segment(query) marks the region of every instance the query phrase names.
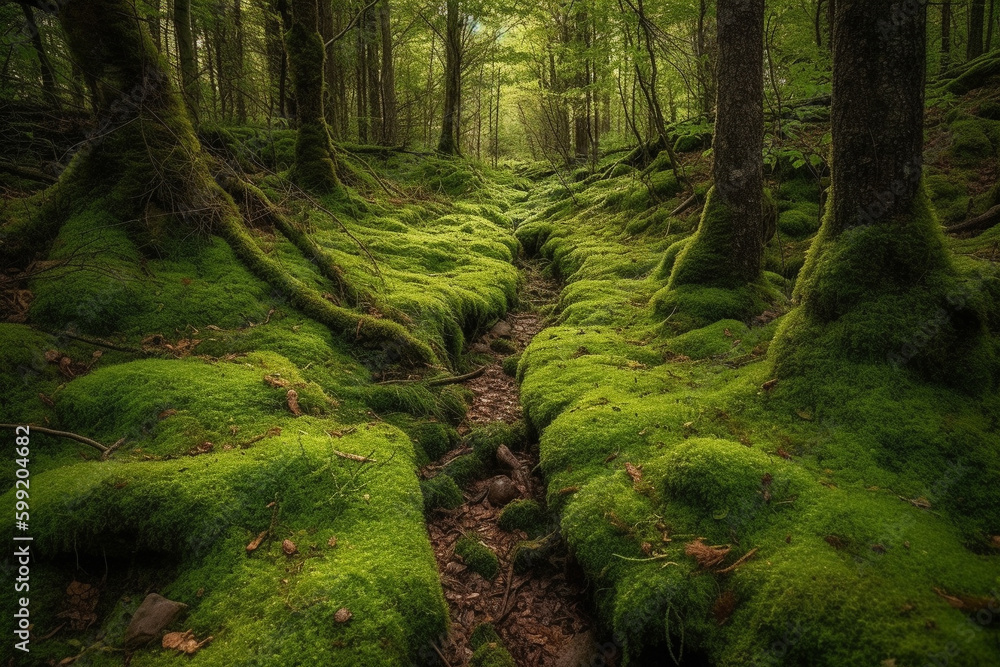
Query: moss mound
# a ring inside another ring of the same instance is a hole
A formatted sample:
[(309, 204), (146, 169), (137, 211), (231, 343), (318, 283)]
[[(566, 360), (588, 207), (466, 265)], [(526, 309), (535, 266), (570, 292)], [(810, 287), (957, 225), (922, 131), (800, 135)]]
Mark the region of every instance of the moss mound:
[(508, 531), (520, 530), (527, 533), (530, 538), (538, 537), (546, 533), (550, 527), (550, 522), (546, 512), (537, 501), (529, 499), (514, 500), (504, 508), (498, 517), (497, 526), (503, 530)]
[(476, 537), (472, 535), (465, 535), (455, 543), (454, 551), (471, 570), (488, 580), (494, 580), (499, 572), (499, 562), (496, 554)]

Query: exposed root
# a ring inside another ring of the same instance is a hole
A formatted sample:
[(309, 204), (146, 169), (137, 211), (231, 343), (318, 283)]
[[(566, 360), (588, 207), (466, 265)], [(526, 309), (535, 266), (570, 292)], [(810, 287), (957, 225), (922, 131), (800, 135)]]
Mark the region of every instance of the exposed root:
[[(125, 438), (122, 438), (113, 444), (109, 446), (104, 445), (97, 441), (75, 433), (65, 431), (61, 431), (33, 425), (28, 425), (29, 429), (44, 434), (73, 440), (92, 447), (101, 452), (101, 460), (107, 460), (114, 451), (124, 443)], [(0, 428), (16, 429), (26, 425), (0, 423)]]

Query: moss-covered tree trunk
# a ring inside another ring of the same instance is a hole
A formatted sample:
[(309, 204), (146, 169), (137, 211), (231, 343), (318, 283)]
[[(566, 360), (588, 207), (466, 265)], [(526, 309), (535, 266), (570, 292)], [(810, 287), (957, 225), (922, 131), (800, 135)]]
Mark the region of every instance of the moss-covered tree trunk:
[(717, 88), (717, 110), (714, 145), (713, 188), (708, 197), (698, 231), (688, 246), (677, 259), (670, 280), (671, 288), (691, 284), (728, 288), (741, 287), (760, 278), (764, 239), (763, 192), (763, 54), (764, 0), (719, 0), (717, 10), (718, 53)]
[(985, 13), (985, 0), (971, 0), (968, 23), (967, 55), (967, 59), (971, 60), (983, 54), (983, 37)]
[(993, 366), (978, 354), (982, 328), (975, 295), (968, 292), (958, 279), (923, 184), (922, 168), (926, 34), (926, 6), (915, 3), (901, 14), (899, 0), (838, 0), (835, 15), (832, 120), (832, 193), (823, 224), (799, 278), (795, 294), (802, 307), (788, 318), (773, 345), (780, 375), (788, 377), (830, 372), (824, 361), (837, 354), (856, 361), (910, 365), (942, 378), (962, 368), (963, 380), (976, 385)]
[(190, 10), (190, 0), (174, 0), (174, 22), (178, 57), (180, 62), (181, 78), (181, 87), (185, 103), (189, 116), (194, 123), (198, 123), (200, 102), (200, 86), (198, 78), (198, 67), (195, 56), (192, 29), (192, 18)]
[(319, 32), (319, 16), (317, 0), (291, 0), (292, 24), (285, 36), (289, 70), (295, 96), (299, 126), (295, 149), (295, 161), (292, 171), (292, 178), (303, 187), (316, 192), (325, 193), (336, 191), (340, 185), (336, 172), (324, 109), (324, 69), (325, 47)]
[(461, 24), (459, 12), (459, 0), (447, 0), (446, 6), (445, 63), (445, 90), (444, 111), (438, 149), (441, 153), (452, 155), (458, 154), (460, 150), (458, 138), (458, 115), (460, 106), (461, 84)]

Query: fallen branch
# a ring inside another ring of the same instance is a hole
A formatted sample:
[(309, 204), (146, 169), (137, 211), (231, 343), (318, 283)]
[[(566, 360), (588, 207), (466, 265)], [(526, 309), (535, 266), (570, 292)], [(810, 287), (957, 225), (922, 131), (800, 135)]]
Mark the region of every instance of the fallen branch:
[(725, 568), (716, 571), (716, 574), (727, 574), (731, 572), (754, 556), (759, 549), (755, 547), (748, 552), (731, 565)]
[(378, 463), (375, 459), (360, 455), (344, 452), (335, 449), (330, 451), (335, 455), (342, 458), (362, 463)]
[(677, 216), (684, 212), (700, 201), (699, 193), (695, 192), (686, 200), (670, 213), (671, 217)]
[(111, 454), (126, 440), (122, 438), (110, 446), (106, 446), (97, 441), (75, 433), (51, 429), (34, 425), (12, 424), (0, 423), (0, 428), (6, 428), (15, 429), (26, 426), (31, 430), (48, 435), (70, 439), (92, 447), (102, 452), (101, 460), (107, 460)]
[(960, 223), (947, 227), (945, 232), (952, 234), (966, 232), (981, 232), (992, 227), (1000, 222), (1000, 205), (997, 205), (980, 215)]
[(478, 369), (464, 375), (433, 379), (428, 382), (428, 386), (441, 386), (460, 383), (469, 380), (474, 379), (480, 376), (486, 371), (487, 367), (484, 365)]

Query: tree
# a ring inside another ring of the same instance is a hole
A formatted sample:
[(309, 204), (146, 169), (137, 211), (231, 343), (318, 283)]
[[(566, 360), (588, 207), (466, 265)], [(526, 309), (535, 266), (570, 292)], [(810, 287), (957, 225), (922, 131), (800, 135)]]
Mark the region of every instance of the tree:
[(951, 0), (943, 0), (941, 7), (941, 41), (940, 50), (941, 54), (940, 63), (940, 72), (946, 72), (950, 65), (951, 39), (951, 25), (952, 11)]
[(985, 0), (971, 0), (969, 12), (967, 49), (966, 56), (969, 61), (983, 54), (983, 39), (985, 12)]
[(330, 139), (324, 111), (324, 67), (325, 47), (318, 28), (318, 0), (291, 0), (292, 24), (286, 35), (286, 47), (288, 56), (289, 70), (295, 96), (298, 121), (298, 131), (295, 147), (295, 160), (291, 177), (302, 186), (317, 192), (328, 193), (339, 189), (340, 185), (335, 168), (333, 148)]
[(30, 34), (33, 47), (40, 65), (43, 90), (46, 100), (49, 104), (55, 107), (59, 107), (59, 98), (56, 90), (55, 75), (51, 62), (45, 50), (41, 35), (34, 17), (34, 9), (27, 5), (21, 5), (27, 30)]
[(713, 187), (709, 194), (697, 233), (678, 257), (670, 277), (669, 287), (674, 288), (689, 284), (728, 288), (739, 288), (760, 279), (764, 237), (763, 196), (763, 70), (764, 0), (719, 0), (717, 11), (718, 48), (717, 105), (714, 146)]
[(838, 0), (835, 16), (832, 121), (832, 192), (824, 221), (799, 278), (794, 297), (802, 306), (788, 317), (773, 346), (780, 376), (812, 377), (833, 372), (826, 364), (833, 354), (864, 362), (889, 362), (911, 366), (938, 378), (958, 378), (971, 385), (983, 380), (993, 366), (977, 353), (983, 320), (957, 276), (923, 184), (922, 166), (926, 37), (926, 6), (917, 4), (901, 16), (895, 0)]
[(459, 0), (446, 0), (445, 64), (445, 93), (443, 117), (440, 138), (438, 144), (438, 152), (455, 155), (460, 152), (459, 133), (459, 115), (461, 92), (462, 58), (462, 22), (459, 9)]
[(198, 79), (198, 67), (194, 52), (194, 42), (192, 34), (192, 19), (190, 9), (190, 0), (174, 0), (174, 21), (178, 58), (180, 62), (181, 80), (181, 88), (186, 106), (191, 119), (194, 123), (198, 123), (200, 100), (200, 85)]

